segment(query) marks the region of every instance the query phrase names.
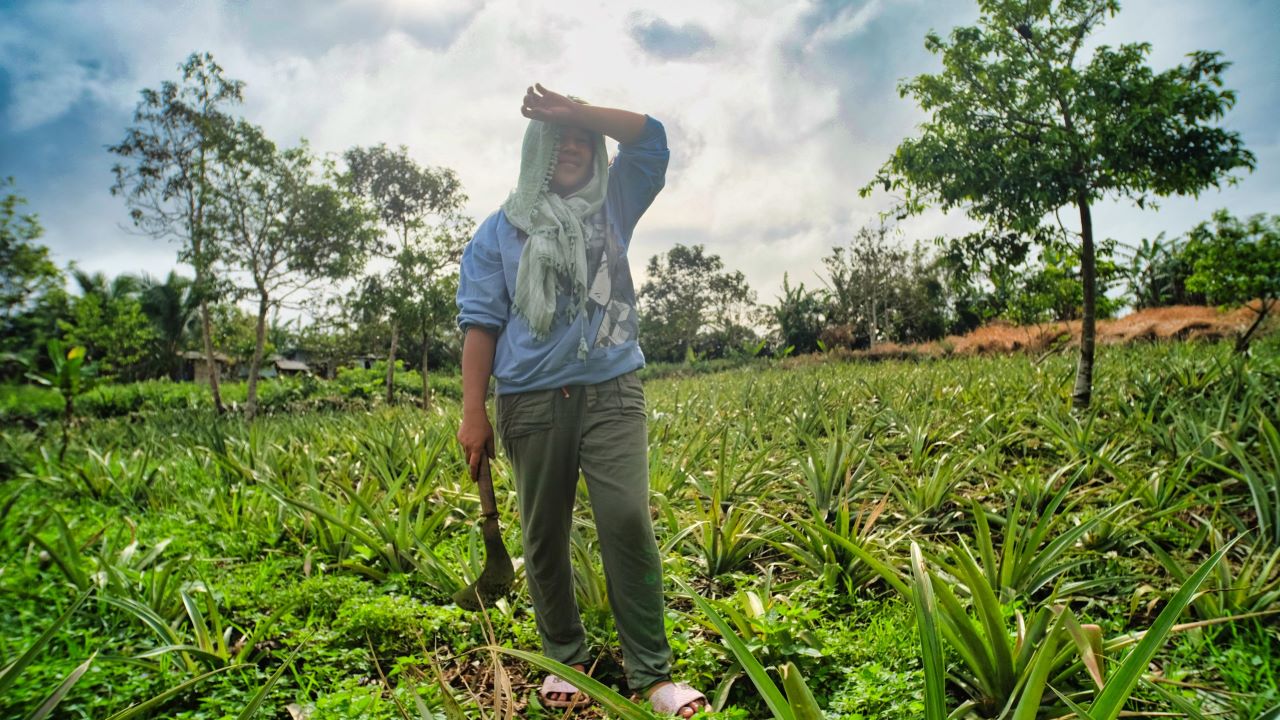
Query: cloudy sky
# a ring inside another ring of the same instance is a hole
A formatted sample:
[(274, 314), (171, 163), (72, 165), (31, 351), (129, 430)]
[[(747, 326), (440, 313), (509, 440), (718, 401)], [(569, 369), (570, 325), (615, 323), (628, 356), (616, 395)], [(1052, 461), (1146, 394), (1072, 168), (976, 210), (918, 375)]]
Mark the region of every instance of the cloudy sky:
[[(923, 47), (924, 33), (974, 21), (977, 5), (967, 0), (664, 0), (610, 2), (507, 0), (154, 0), (6, 0), (0, 4), (0, 176), (12, 175), (46, 229), (45, 241), (62, 261), (91, 270), (163, 273), (175, 265), (175, 247), (129, 233), (123, 203), (109, 194), (111, 157), (105, 147), (122, 139), (141, 90), (178, 77), (176, 67), (191, 51), (211, 51), (230, 77), (247, 82), (242, 113), (284, 146), (305, 138), (321, 153), (339, 153), (353, 145), (404, 144), (421, 164), (455, 168), (470, 198), (467, 211), (479, 221), (500, 204), (515, 179), (524, 120), (517, 110), (526, 85), (535, 82), (603, 104), (647, 112), (666, 123), (672, 158), (666, 188), (640, 225), (632, 246), (633, 266), (677, 243), (702, 243), (745, 274), (764, 302), (773, 302), (784, 273), (813, 286), (824, 254), (893, 203), (885, 194), (859, 199), (857, 191), (923, 116), (895, 91), (898, 80), (939, 67)], [(1130, 243), (1163, 231), (1178, 235), (1222, 206), (1241, 214), (1280, 211), (1280, 3), (1275, 0), (1128, 0), (1096, 39), (1106, 43), (1149, 41), (1153, 66), (1166, 69), (1195, 49), (1223, 50), (1233, 65), (1226, 78), (1240, 100), (1224, 120), (1257, 156), (1258, 169), (1233, 188), (1163, 202), (1156, 212), (1111, 203), (1095, 210), (1097, 232)], [(907, 239), (964, 231), (965, 220), (932, 213), (902, 226)]]

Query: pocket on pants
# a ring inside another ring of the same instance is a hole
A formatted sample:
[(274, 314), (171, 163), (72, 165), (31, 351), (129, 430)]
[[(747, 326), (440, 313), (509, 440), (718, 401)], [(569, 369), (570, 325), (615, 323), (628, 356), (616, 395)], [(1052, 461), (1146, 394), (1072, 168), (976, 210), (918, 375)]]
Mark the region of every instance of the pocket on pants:
[(636, 372), (631, 372), (617, 378), (619, 409), (627, 413), (634, 413), (645, 414), (645, 397), (641, 380)]
[(554, 427), (555, 403), (555, 390), (546, 390), (497, 396), (498, 431), (504, 440), (517, 438), (539, 432), (544, 432)]

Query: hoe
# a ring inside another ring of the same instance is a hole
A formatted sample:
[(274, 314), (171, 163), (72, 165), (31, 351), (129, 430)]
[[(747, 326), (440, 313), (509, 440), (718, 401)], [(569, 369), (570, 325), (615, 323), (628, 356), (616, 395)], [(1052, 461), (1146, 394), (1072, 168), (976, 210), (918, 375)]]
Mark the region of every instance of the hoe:
[(514, 579), (514, 566), (502, 540), (498, 523), (498, 516), (488, 458), (482, 455), (476, 480), (482, 511), (482, 531), (486, 555), (485, 565), (481, 574), (472, 584), (454, 594), (451, 599), (461, 608), (471, 611), (477, 611), (503, 597), (509, 592)]

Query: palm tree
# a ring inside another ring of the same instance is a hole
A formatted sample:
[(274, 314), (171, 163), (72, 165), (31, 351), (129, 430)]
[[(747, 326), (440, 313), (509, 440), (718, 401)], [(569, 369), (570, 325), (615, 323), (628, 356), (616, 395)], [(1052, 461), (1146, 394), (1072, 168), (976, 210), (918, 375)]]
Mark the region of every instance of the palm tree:
[(163, 282), (149, 275), (144, 275), (141, 281), (140, 297), (143, 311), (154, 324), (158, 337), (157, 359), (159, 368), (172, 379), (177, 379), (181, 364), (178, 355), (185, 345), (198, 317), (199, 297), (195, 291), (193, 280), (171, 271)]
[(110, 279), (102, 272), (89, 273), (73, 265), (70, 269), (72, 277), (79, 288), (82, 296), (97, 296), (103, 307), (108, 307), (112, 300), (118, 299), (137, 294), (142, 286), (143, 280), (135, 275), (123, 273)]

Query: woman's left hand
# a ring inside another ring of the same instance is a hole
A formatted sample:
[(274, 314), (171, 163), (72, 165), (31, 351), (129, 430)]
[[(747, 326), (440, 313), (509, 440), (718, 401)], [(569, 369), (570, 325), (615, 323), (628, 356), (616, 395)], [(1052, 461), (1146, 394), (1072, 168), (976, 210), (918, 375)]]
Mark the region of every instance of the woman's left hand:
[(553, 124), (577, 126), (576, 119), (582, 106), (565, 96), (549, 90), (538, 84), (528, 88), (520, 111), (524, 117)]

